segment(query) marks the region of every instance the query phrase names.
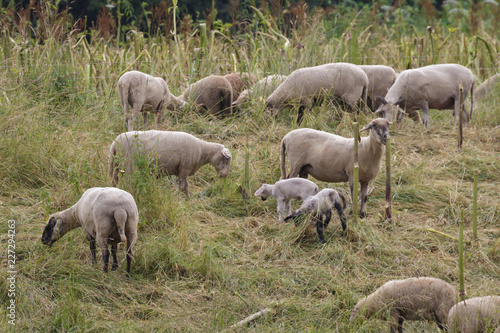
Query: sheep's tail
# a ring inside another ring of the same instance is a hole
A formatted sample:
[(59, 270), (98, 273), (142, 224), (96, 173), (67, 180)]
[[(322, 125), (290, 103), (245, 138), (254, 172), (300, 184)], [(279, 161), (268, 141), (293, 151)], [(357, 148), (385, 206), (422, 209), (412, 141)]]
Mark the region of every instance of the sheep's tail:
[(285, 138), (283, 138), (282, 142), (281, 140), (280, 159), (281, 175), (281, 179), (286, 179), (286, 145)]
[(469, 121), (473, 120), (472, 119), (473, 108), (474, 100), (474, 92), (475, 80), (472, 84), (471, 89), (471, 107), (469, 117)]
[(342, 200), (342, 212), (344, 212), (347, 206), (347, 202), (345, 197), (343, 193), (339, 191), (337, 191), (339, 196)]
[(117, 209), (119, 210), (115, 210), (114, 215), (115, 222), (120, 236), (120, 242), (122, 242), (127, 245), (127, 238), (124, 231), (125, 229), (125, 223), (126, 225), (128, 215), (125, 209)]
[(117, 186), (118, 180), (118, 175), (119, 169), (118, 165), (115, 165), (115, 158), (117, 150), (116, 149), (116, 145), (117, 145), (116, 141), (114, 141), (111, 146), (109, 156), (109, 169), (108, 173), (110, 178), (111, 178), (111, 185), (115, 187)]

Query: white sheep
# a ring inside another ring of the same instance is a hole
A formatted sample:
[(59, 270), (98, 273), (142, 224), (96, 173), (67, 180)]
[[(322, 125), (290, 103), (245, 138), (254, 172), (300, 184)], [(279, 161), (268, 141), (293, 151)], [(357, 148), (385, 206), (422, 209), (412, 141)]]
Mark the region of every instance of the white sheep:
[(42, 243), (50, 246), (68, 232), (82, 226), (90, 243), (93, 261), (96, 262), (96, 240), (101, 250), (103, 262), (103, 271), (108, 272), (109, 255), (108, 244), (111, 244), (112, 270), (116, 270), (118, 266), (116, 253), (118, 242), (126, 243), (127, 255), (127, 273), (130, 273), (131, 260), (133, 255), (132, 248), (137, 239), (138, 211), (134, 198), (128, 192), (113, 187), (103, 188), (97, 187), (86, 190), (76, 204), (66, 210), (51, 215), (42, 235)]
[(486, 80), (477, 87), (474, 91), (474, 96), (476, 100), (481, 100), (485, 98), (491, 94), (496, 92), (496, 96), (500, 90), (500, 73), (497, 73)]
[(448, 314), (448, 326), (452, 332), (463, 333), (473, 333), (488, 332), (499, 325), (500, 325), (500, 296), (485, 296), (472, 298), (459, 302), (451, 308)]
[[(394, 119), (401, 120), (404, 113), (408, 113), (414, 120), (419, 118), (417, 110), (422, 109), (422, 120), (426, 127), (429, 127), (429, 108), (441, 110), (448, 109), (454, 109), (454, 124), (458, 125), (459, 113), (461, 109), (464, 123), (468, 123), (469, 119), (472, 115), (473, 105), (473, 92), (475, 81), (474, 77), (471, 71), (465, 67), (457, 64), (439, 64), (413, 69), (406, 70), (400, 73), (392, 86), (384, 97), (378, 96), (377, 99), (383, 104), (374, 112), (379, 114), (383, 117), (391, 121)], [(470, 92), (471, 94), (471, 111), (469, 115), (465, 109), (465, 100)], [(463, 98), (462, 105), (459, 105), (459, 85), (462, 84), (463, 90)]]
[(300, 199), (304, 200), (310, 196), (315, 195), (319, 190), (317, 185), (313, 182), (309, 180), (300, 178), (294, 178), (292, 179), (286, 179), (278, 181), (274, 185), (264, 184), (255, 192), (254, 196), (260, 196), (262, 200), (266, 200), (270, 196), (271, 196), (277, 199), (277, 210), (279, 214), (279, 222), (284, 222), (284, 216), (290, 215), (291, 211), (290, 203), (291, 199)]
[[(318, 235), (321, 243), (325, 243), (324, 234), (324, 230), (328, 225), (331, 219), (332, 211), (334, 207), (339, 216), (343, 230), (342, 233), (346, 231), (346, 218), (344, 214), (344, 210), (346, 206), (346, 200), (343, 194), (333, 189), (328, 188), (320, 191), (320, 192), (313, 196), (308, 197), (303, 203), (301, 207), (285, 218), (286, 223), (291, 219), (295, 219), (304, 214), (310, 212), (312, 212), (316, 225)], [(342, 205), (340, 202), (340, 197), (342, 200)]]
[(297, 123), (301, 122), (305, 108), (311, 109), (317, 102), (327, 98), (335, 98), (343, 100), (347, 105), (348, 109), (355, 107), (361, 102), (365, 108), (366, 103), (369, 83), (368, 78), (364, 71), (358, 66), (348, 63), (331, 63), (323, 65), (298, 69), (292, 72), (280, 86), (266, 99), (267, 109), (273, 109), (275, 114), (286, 106), (299, 106)]
[(164, 107), (172, 110), (186, 106), (185, 102), (171, 94), (166, 82), (162, 78), (153, 76), (137, 71), (129, 71), (122, 75), (119, 80), (117, 85), (121, 105), (124, 111), (127, 130), (130, 131), (133, 129), (132, 120), (129, 109), (129, 105), (132, 106), (132, 114), (143, 113), (144, 124), (144, 128), (147, 129), (147, 115), (146, 111), (150, 111), (156, 113), (155, 122), (157, 125), (161, 120)]
[(380, 65), (358, 65), (367, 75), (369, 81), (367, 99), (367, 104), (369, 108), (373, 111), (377, 110), (382, 103), (375, 98), (378, 96), (385, 96), (390, 88), (396, 80), (397, 74), (393, 68), (388, 66)]
[(373, 317), (382, 320), (386, 320), (390, 322), (391, 332), (398, 332), (402, 333), (404, 320), (418, 320), (435, 321), (441, 330), (446, 331), (447, 316), (449, 309), (453, 307), (457, 299), (457, 294), (455, 288), (446, 282), (440, 279), (429, 277), (414, 277), (401, 280), (391, 280), (380, 287), (373, 293), (359, 300), (354, 308), (350, 321), (355, 321), (358, 316), (368, 319)]
[(140, 156), (150, 159), (151, 165), (157, 166), (159, 171), (167, 175), (177, 175), (179, 183), (179, 189), (189, 197), (187, 177), (195, 174), (201, 166), (211, 163), (215, 168), (219, 177), (226, 178), (230, 170), (231, 158), (230, 151), (221, 144), (208, 142), (199, 139), (190, 134), (182, 132), (149, 130), (151, 131), (128, 132), (118, 135), (112, 144), (110, 150), (109, 172), (114, 186), (118, 184), (119, 163), (123, 163), (125, 172), (131, 174), (133, 170), (134, 160)]
[(240, 94), (238, 98), (233, 103), (233, 107), (241, 108), (246, 101), (250, 98), (250, 96), (256, 95), (261, 96), (266, 96), (272, 93), (287, 77), (286, 75), (280, 75), (274, 74), (276, 75), (271, 75), (264, 78), (254, 84), (248, 89), (243, 90)]
[(232, 113), (233, 90), (230, 82), (222, 76), (216, 75), (210, 75), (188, 86), (180, 97), (182, 100), (194, 102), (197, 108), (198, 109), (202, 109), (211, 114), (217, 116), (226, 116)]
[[(328, 182), (349, 182), (352, 197), (353, 188), (354, 138), (347, 138), (321, 131), (305, 128), (294, 130), (285, 135), (281, 142), (281, 152), (280, 156), (281, 174), (281, 179), (298, 177), (307, 178), (309, 174), (318, 180)], [(368, 185), (377, 175), (380, 169), (385, 144), (389, 133), (388, 129), (389, 121), (378, 117), (365, 126), (361, 131), (370, 130), (369, 137), (362, 137), (358, 147), (359, 176), (361, 200), (360, 216), (366, 216), (366, 206)], [(286, 175), (286, 152), (290, 162), (290, 173)]]

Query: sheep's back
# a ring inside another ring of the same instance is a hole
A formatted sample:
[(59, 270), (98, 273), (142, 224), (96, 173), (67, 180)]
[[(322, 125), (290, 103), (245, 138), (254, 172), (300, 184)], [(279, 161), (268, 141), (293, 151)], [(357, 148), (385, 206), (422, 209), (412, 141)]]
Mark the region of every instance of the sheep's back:
[(458, 328), (458, 332), (463, 333), (482, 332), (486, 327), (493, 328), (500, 324), (500, 296), (487, 296), (483, 297), (477, 297), (468, 299), (458, 303), (451, 308), (448, 315), (448, 327), (451, 329)]

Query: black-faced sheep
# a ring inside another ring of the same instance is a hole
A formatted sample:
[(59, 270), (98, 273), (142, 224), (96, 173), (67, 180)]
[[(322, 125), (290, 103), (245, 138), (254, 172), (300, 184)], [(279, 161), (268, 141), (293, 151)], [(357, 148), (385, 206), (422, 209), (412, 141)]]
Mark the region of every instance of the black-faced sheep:
[(235, 72), (237, 73), (230, 73), (223, 76), (225, 78), (230, 82), (232, 89), (233, 93), (232, 102), (236, 101), (243, 90), (247, 89), (257, 81), (257, 77), (253, 74), (247, 73), (241, 73)]
[[(401, 120), (404, 113), (408, 113), (413, 119), (418, 119), (418, 114), (417, 110), (422, 109), (422, 120), (427, 128), (429, 125), (429, 109), (436, 109), (441, 110), (450, 109), (454, 110), (454, 125), (458, 124), (459, 112), (461, 110), (464, 123), (468, 122), (473, 110), (473, 92), (475, 81), (474, 77), (471, 71), (465, 67), (457, 64), (440, 64), (438, 65), (432, 65), (420, 68), (405, 70), (398, 75), (396, 80), (385, 96), (385, 98), (379, 96), (378, 99), (383, 105), (378, 108), (375, 112), (389, 120)], [(470, 91), (471, 95), (471, 108), (470, 117), (465, 108), (465, 100)], [(459, 105), (459, 86), (461, 83), (463, 87), (463, 100), (462, 105)]]
[(301, 122), (305, 107), (310, 109), (319, 101), (329, 98), (336, 98), (344, 101), (349, 109), (356, 107), (361, 103), (363, 108), (365, 108), (369, 83), (368, 78), (364, 71), (358, 66), (347, 63), (331, 63), (323, 65), (298, 69), (292, 72), (286, 79), (266, 100), (267, 108), (272, 109), (274, 114), (287, 106), (299, 106), (297, 123)]
[[(324, 234), (324, 228), (326, 228), (330, 222), (333, 208), (337, 211), (340, 219), (343, 232), (345, 231), (347, 226), (346, 222), (346, 218), (344, 214), (344, 210), (346, 206), (346, 200), (343, 194), (333, 189), (323, 189), (315, 195), (307, 198), (303, 203), (300, 208), (285, 218), (286, 222), (310, 212), (312, 213), (315, 221), (320, 243), (325, 243)], [(342, 205), (340, 202), (340, 197), (342, 200)]]
[(202, 165), (211, 164), (215, 167), (219, 177), (226, 178), (230, 170), (231, 156), (229, 150), (220, 144), (203, 141), (187, 133), (182, 132), (149, 130), (142, 132), (128, 132), (118, 135), (112, 144), (110, 150), (110, 173), (114, 187), (118, 183), (119, 163), (122, 162), (126, 173), (132, 173), (135, 159), (141, 156), (151, 159), (151, 164), (158, 167), (159, 171), (167, 175), (177, 175), (179, 183), (179, 189), (189, 197), (187, 177), (195, 174)]
[(488, 332), (499, 325), (500, 325), (500, 296), (486, 296), (484, 297), (477, 297), (468, 299), (458, 303), (451, 308), (448, 314), (448, 320), (447, 322), (451, 332), (462, 333), (475, 333)]
[(421, 277), (417, 278), (410, 278), (402, 280), (393, 280), (386, 283), (379, 288), (373, 293), (359, 300), (355, 307), (351, 316), (351, 322), (359, 317), (363, 317), (367, 319), (373, 318), (390, 321), (391, 332), (403, 332), (403, 326), (404, 320), (418, 320), (435, 321), (441, 330), (446, 330), (447, 317), (449, 309), (451, 309), (457, 300), (457, 294), (455, 288), (446, 282), (440, 279), (429, 277)]
[[(280, 162), (282, 179), (298, 177), (307, 178), (309, 174), (318, 180), (328, 182), (349, 182), (352, 197), (353, 188), (354, 138), (347, 138), (321, 131), (305, 128), (294, 130), (285, 135), (281, 142), (281, 149)], [(362, 137), (358, 147), (359, 176), (361, 200), (360, 216), (366, 216), (366, 206), (368, 185), (377, 175), (380, 169), (385, 144), (389, 133), (388, 129), (389, 121), (378, 117), (365, 126), (361, 131), (370, 130), (370, 136)], [(290, 173), (286, 175), (286, 153), (290, 162)]]
[(380, 65), (359, 65), (360, 68), (366, 73), (369, 80), (367, 102), (368, 107), (373, 111), (375, 111), (383, 104), (375, 98), (378, 96), (385, 96), (390, 88), (396, 80), (397, 74), (393, 68), (388, 66)]
[(260, 196), (264, 200), (271, 196), (277, 199), (277, 210), (279, 214), (279, 221), (283, 222), (285, 217), (291, 213), (290, 203), (291, 199), (301, 199), (303, 200), (318, 193), (319, 190), (316, 184), (306, 179), (298, 178), (291, 179), (286, 179), (278, 181), (274, 185), (264, 184), (255, 192), (254, 196)]
[(182, 100), (189, 101), (195, 104), (197, 108), (202, 109), (211, 114), (217, 116), (226, 116), (232, 113), (233, 90), (230, 82), (224, 77), (217, 75), (210, 75), (188, 86), (180, 97)]
[(109, 256), (108, 245), (111, 244), (112, 270), (118, 269), (117, 255), (117, 245), (121, 242), (126, 243), (127, 255), (127, 273), (130, 273), (132, 254), (132, 248), (137, 239), (138, 211), (134, 198), (128, 192), (115, 188), (98, 188), (88, 188), (76, 204), (68, 209), (50, 216), (41, 238), (42, 243), (50, 246), (68, 232), (82, 226), (90, 243), (90, 248), (94, 263), (96, 259), (96, 241), (101, 249), (104, 273), (108, 271)]
[(147, 129), (147, 115), (146, 111), (150, 111), (156, 113), (155, 121), (157, 125), (161, 121), (164, 108), (174, 110), (177, 108), (184, 107), (186, 103), (180, 99), (171, 94), (166, 82), (162, 78), (153, 76), (137, 71), (129, 71), (122, 75), (119, 80), (117, 85), (121, 105), (124, 111), (127, 130), (131, 131), (133, 128), (129, 105), (132, 106), (132, 115), (143, 112), (144, 128)]
[(233, 107), (241, 108), (246, 101), (252, 96), (259, 97), (263, 96), (267, 96), (273, 92), (287, 77), (286, 75), (270, 75), (265, 78), (260, 80), (249, 88), (242, 91), (236, 101), (233, 102)]

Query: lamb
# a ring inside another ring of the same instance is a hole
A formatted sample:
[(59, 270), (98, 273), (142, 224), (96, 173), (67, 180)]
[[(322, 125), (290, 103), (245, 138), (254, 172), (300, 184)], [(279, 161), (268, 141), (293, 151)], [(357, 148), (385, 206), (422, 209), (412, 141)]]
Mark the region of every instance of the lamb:
[(457, 294), (454, 287), (440, 279), (429, 277), (414, 277), (401, 280), (394, 280), (387, 282), (376, 290), (375, 292), (359, 300), (355, 307), (349, 321), (353, 322), (359, 315), (367, 319), (372, 317), (382, 320), (386, 320), (390, 322), (391, 332), (403, 332), (403, 326), (404, 320), (420, 320), (435, 321), (442, 331), (446, 330), (447, 317), (449, 309), (453, 307), (457, 299)]
[(246, 89), (240, 93), (239, 97), (234, 101), (232, 105), (237, 108), (241, 108), (246, 101), (247, 101), (249, 97), (255, 94), (259, 96), (266, 95), (266, 96), (272, 93), (287, 77), (286, 75), (270, 75), (256, 83), (248, 89)]
[[(346, 206), (346, 200), (343, 194), (333, 189), (328, 188), (320, 191), (320, 192), (313, 196), (308, 197), (303, 203), (300, 208), (285, 218), (286, 223), (291, 219), (295, 219), (308, 212), (312, 212), (316, 223), (317, 232), (321, 243), (325, 243), (324, 234), (324, 230), (328, 225), (331, 219), (332, 212), (332, 208), (335, 208), (340, 218), (343, 231), (342, 234), (346, 229), (346, 218), (343, 212)], [(340, 197), (343, 202), (343, 206), (340, 202)]]
[(393, 68), (388, 66), (380, 65), (360, 65), (359, 67), (367, 74), (369, 81), (367, 99), (367, 105), (372, 111), (376, 111), (382, 103), (375, 98), (378, 96), (385, 96), (390, 88), (396, 80), (397, 74)]
[(137, 239), (137, 227), (139, 218), (137, 206), (132, 195), (123, 190), (111, 187), (104, 188), (97, 187), (86, 190), (75, 205), (61, 212), (50, 215), (48, 222), (43, 232), (41, 240), (43, 244), (50, 246), (68, 232), (82, 226), (90, 243), (90, 248), (94, 264), (96, 260), (96, 240), (101, 250), (103, 263), (103, 270), (106, 274), (108, 270), (109, 257), (108, 244), (111, 244), (112, 270), (116, 270), (118, 266), (117, 255), (117, 245), (121, 242), (126, 243), (127, 255), (127, 274), (130, 274), (132, 254), (132, 249)]
[(236, 101), (243, 89), (247, 89), (253, 84), (257, 81), (257, 77), (253, 74), (247, 73), (242, 73), (236, 72), (234, 73), (230, 73), (223, 76), (225, 78), (230, 82), (232, 88), (233, 94), (233, 98), (232, 102)]
[(487, 296), (483, 297), (479, 297), (471, 298), (456, 304), (451, 308), (448, 314), (448, 326), (452, 332), (463, 333), (471, 333), (488, 332), (499, 325), (500, 325), (500, 296)]
[(217, 116), (226, 116), (232, 113), (233, 90), (230, 82), (224, 77), (217, 75), (210, 75), (188, 86), (180, 97), (182, 100), (194, 102), (198, 108), (202, 109), (211, 114)]
[[(399, 121), (405, 113), (409, 113), (414, 120), (419, 118), (417, 110), (422, 109), (422, 119), (425, 126), (429, 128), (429, 108), (441, 110), (448, 109), (454, 109), (454, 124), (457, 125), (459, 116), (459, 110), (461, 110), (464, 122), (468, 123), (470, 117), (472, 117), (473, 103), (473, 92), (475, 81), (474, 77), (471, 71), (465, 67), (457, 64), (441, 64), (437, 65), (432, 65), (420, 68), (406, 70), (400, 73), (395, 82), (384, 97), (377, 96), (377, 99), (383, 104), (375, 112), (390, 120), (395, 119)], [(469, 115), (465, 109), (465, 100), (470, 90), (471, 96), (471, 111)], [(463, 87), (463, 98), (462, 105), (459, 105), (459, 86), (461, 83)]]
[(254, 196), (260, 196), (263, 201), (267, 199), (270, 196), (277, 198), (277, 210), (279, 214), (279, 221), (283, 223), (284, 219), (283, 214), (288, 215), (291, 213), (290, 203), (291, 199), (300, 199), (304, 200), (309, 197), (317, 194), (319, 190), (317, 185), (313, 182), (309, 180), (300, 178), (295, 178), (291, 179), (286, 179), (278, 181), (274, 185), (264, 184), (255, 192)]
[(304, 110), (307, 106), (310, 110), (319, 101), (325, 98), (338, 98), (343, 100), (347, 105), (348, 109), (352, 109), (362, 101), (366, 105), (369, 81), (367, 76), (363, 70), (355, 65), (347, 63), (331, 63), (323, 65), (298, 69), (292, 72), (280, 86), (266, 99), (267, 109), (274, 109), (274, 114), (287, 106), (299, 105), (297, 123), (300, 123), (303, 116)]
[[(280, 162), (282, 179), (298, 177), (307, 178), (309, 174), (318, 180), (328, 182), (349, 182), (352, 199), (353, 187), (354, 145), (354, 138), (347, 138), (321, 131), (305, 128), (294, 130), (285, 135), (281, 142), (281, 149)], [(370, 130), (369, 136), (361, 138), (358, 149), (359, 175), (361, 201), (360, 216), (365, 218), (368, 185), (377, 175), (380, 169), (385, 144), (389, 133), (388, 129), (389, 121), (378, 117), (365, 126), (361, 131)], [(286, 151), (290, 161), (290, 173), (286, 176)]]
[(487, 97), (491, 93), (496, 91), (498, 96), (498, 94), (500, 90), (500, 73), (497, 73), (486, 80), (477, 87), (474, 91), (474, 95), (477, 100), (481, 100)]
[(155, 122), (157, 125), (161, 120), (164, 107), (171, 110), (184, 107), (186, 103), (180, 99), (171, 94), (166, 82), (162, 78), (153, 76), (137, 71), (129, 71), (122, 75), (119, 80), (117, 85), (121, 105), (124, 111), (125, 117), (125, 121), (128, 132), (133, 130), (132, 120), (129, 109), (129, 105), (132, 106), (132, 114), (143, 113), (144, 124), (144, 128), (147, 129), (147, 115), (145, 111), (151, 111), (156, 113)]
[(231, 158), (230, 151), (221, 144), (203, 141), (187, 133), (182, 132), (149, 130), (151, 131), (128, 132), (118, 135), (112, 144), (110, 150), (109, 173), (112, 178), (113, 187), (118, 184), (119, 161), (123, 163), (125, 172), (131, 174), (133, 170), (134, 159), (141, 155), (150, 159), (152, 165), (157, 166), (160, 172), (169, 175), (177, 175), (180, 189), (189, 198), (187, 177), (195, 174), (201, 166), (209, 163), (213, 165), (221, 178), (226, 178), (230, 170)]

